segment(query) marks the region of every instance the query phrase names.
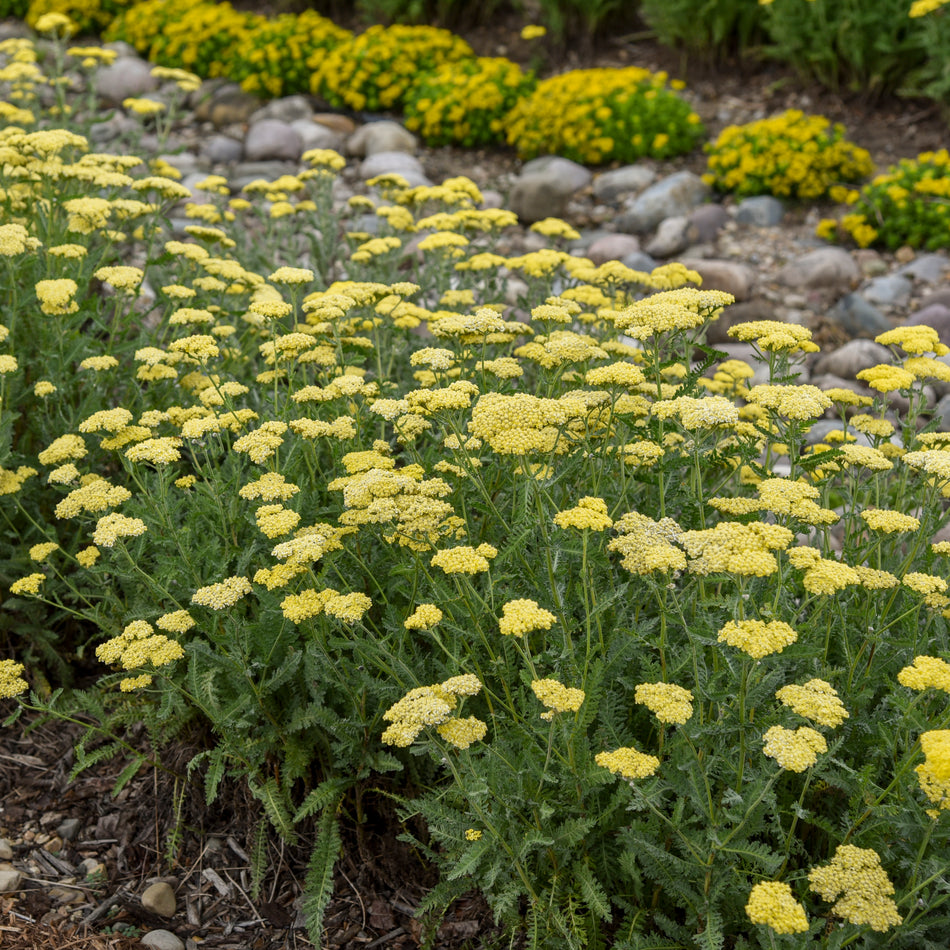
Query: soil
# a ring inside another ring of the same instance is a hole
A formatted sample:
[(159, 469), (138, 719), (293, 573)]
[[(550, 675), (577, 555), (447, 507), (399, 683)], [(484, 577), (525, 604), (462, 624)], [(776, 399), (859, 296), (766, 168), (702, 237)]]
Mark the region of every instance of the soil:
[[(0, 835), (12, 845), (12, 865), (24, 875), (20, 890), (0, 896), (0, 949), (7, 950), (129, 950), (140, 947), (139, 936), (158, 927), (176, 933), (191, 950), (293, 950), (313, 947), (306, 935), (300, 896), (313, 829), (302, 827), (297, 844), (282, 844), (272, 833), (260, 837), (261, 811), (238, 783), (226, 788), (213, 808), (206, 808), (199, 780), (186, 778), (186, 764), (201, 747), (199, 736), (162, 749), (157, 766), (144, 768), (116, 796), (111, 793), (125, 762), (104, 759), (72, 780), (73, 747), (82, 734), (79, 726), (45, 725), (24, 717), (0, 732)], [(557, 59), (557, 68), (639, 65), (686, 79), (691, 100), (713, 137), (729, 123), (750, 121), (793, 107), (844, 122), (850, 138), (870, 151), (879, 168), (947, 143), (947, 122), (934, 103), (868, 99), (809, 86), (775, 64), (761, 63), (755, 68), (724, 65), (714, 71), (682, 62), (679, 56), (637, 36), (606, 41), (588, 51), (568, 51)], [(403, 830), (384, 796), (366, 791), (361, 824), (345, 817), (344, 851), (336, 872), (334, 895), (325, 917), (324, 947), (405, 950), (420, 946), (434, 929), (434, 950), (488, 947), (496, 931), (487, 904), (473, 892), (427, 929), (413, 915), (435, 878), (420, 856), (397, 837)], [(520, 166), (512, 151), (500, 149), (471, 152), (446, 148), (427, 151), (422, 159), (433, 181), (481, 166), (486, 180), (503, 181)], [(506, 55), (528, 65), (538, 48), (519, 39), (520, 22), (510, 21), (465, 35), (480, 55)], [(140, 900), (143, 890), (158, 879), (175, 888), (177, 908), (171, 919), (146, 911)], [(254, 888), (250, 857), (256, 846), (266, 848), (266, 871), (259, 889)], [(698, 152), (678, 165), (702, 172), (705, 158)], [(131, 736), (132, 744), (147, 750), (145, 736)]]

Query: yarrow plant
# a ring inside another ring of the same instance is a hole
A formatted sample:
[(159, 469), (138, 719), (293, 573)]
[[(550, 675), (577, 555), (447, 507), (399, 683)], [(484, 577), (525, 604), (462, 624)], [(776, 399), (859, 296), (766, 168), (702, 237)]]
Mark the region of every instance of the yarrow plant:
[[(8, 533), (0, 696), (26, 710), (88, 722), (76, 767), (112, 754), (129, 757), (119, 785), (156, 762), (124, 740), (124, 726), (142, 727), (157, 749), (191, 724), (207, 741), (189, 766), (213, 804), (225, 778), (244, 782), (278, 835), (312, 842), (304, 908), (316, 943), (348, 814), (371, 808), (377, 788), (395, 801), (409, 838), (442, 875), (419, 912), (434, 919), (458, 896), (477, 887), (511, 942), (534, 948), (771, 946), (784, 936), (818, 946), (939, 946), (946, 936), (950, 785), (950, 568), (941, 530), (950, 493), (950, 438), (927, 423), (927, 381), (946, 381), (945, 348), (933, 328), (900, 326), (876, 338), (892, 357), (860, 373), (861, 392), (800, 383), (796, 358), (817, 348), (807, 329), (763, 320), (730, 328), (759, 365), (725, 358), (706, 343), (708, 327), (734, 302), (681, 263), (643, 272), (550, 247), (515, 256), (501, 252), (514, 216), (488, 208), (468, 178), (414, 188), (393, 176), (374, 182), (379, 198), (333, 199), (343, 156), (308, 151), (295, 174), (251, 182), (237, 195), (216, 175), (195, 184), (201, 199), (136, 157), (93, 152), (84, 136), (52, 126), (32, 99), (43, 128), (0, 130), (4, 158), (0, 266), (7, 304), (0, 334), (0, 484)], [(81, 693), (33, 688), (81, 663), (100, 678)], [(569, 239), (570, 223), (548, 219), (536, 231), (556, 245)], [(345, 238), (372, 209), (379, 233)], [(503, 302), (510, 273), (524, 277), (514, 303)], [(268, 868), (255, 861), (255, 888)]]

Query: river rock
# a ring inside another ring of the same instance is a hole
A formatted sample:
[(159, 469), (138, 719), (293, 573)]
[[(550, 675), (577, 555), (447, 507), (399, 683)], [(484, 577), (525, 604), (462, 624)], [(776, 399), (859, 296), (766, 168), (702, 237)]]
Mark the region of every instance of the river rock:
[[(933, 410), (933, 416), (937, 423), (938, 430), (944, 432), (950, 431), (950, 395), (944, 395), (939, 400)], [(950, 539), (950, 526), (944, 531), (945, 539)]]
[(98, 95), (112, 105), (119, 105), (126, 97), (137, 97), (157, 89), (159, 85), (158, 80), (151, 75), (152, 65), (137, 56), (123, 56), (116, 59), (114, 63), (98, 70), (96, 76), (96, 87)]
[(22, 881), (22, 876), (21, 872), (11, 869), (0, 870), (0, 893), (6, 893), (18, 890)]
[[(707, 342), (720, 348), (720, 344), (737, 342), (732, 338), (728, 336), (728, 330), (735, 325), (756, 320), (776, 320), (774, 303), (764, 298), (757, 297), (746, 301), (738, 302), (723, 309), (718, 318), (712, 321), (707, 327), (706, 336)], [(704, 280), (703, 287), (707, 286)], [(698, 263), (692, 260), (692, 264)]]
[(779, 273), (777, 279), (788, 286), (798, 289), (830, 288), (843, 290), (852, 287), (860, 278), (860, 271), (849, 253), (841, 248), (828, 246), (816, 249), (801, 256), (785, 265)]
[(301, 137), (305, 151), (312, 149), (330, 149), (341, 153), (345, 146), (345, 139), (342, 134), (316, 122), (308, 118), (302, 118), (290, 122), (291, 126)]
[(525, 163), (521, 170), (521, 177), (543, 175), (556, 182), (563, 191), (572, 194), (590, 184), (593, 176), (591, 172), (584, 166), (563, 157), (549, 155), (536, 158)]
[(88, 136), (89, 141), (95, 144), (102, 144), (113, 141), (123, 136), (136, 134), (141, 128), (140, 123), (130, 116), (120, 111), (116, 111), (110, 118), (92, 125), (89, 130)]
[(243, 142), (223, 134), (214, 134), (200, 145), (200, 155), (213, 164), (229, 164), (239, 162), (244, 154)]
[(813, 367), (814, 374), (830, 374), (847, 379), (855, 379), (859, 371), (881, 364), (890, 364), (893, 360), (892, 353), (888, 348), (869, 339), (854, 339), (835, 350), (820, 354)]
[(852, 337), (873, 337), (892, 328), (891, 323), (880, 311), (857, 294), (849, 293), (842, 297), (826, 315)]
[[(688, 268), (696, 271), (703, 277), (702, 288), (720, 290), (732, 294), (739, 303), (749, 298), (756, 275), (755, 271), (749, 266), (736, 261), (711, 259), (687, 258), (681, 262)], [(745, 319), (760, 319), (760, 317), (750, 318)]]
[(942, 343), (950, 346), (950, 307), (935, 301), (927, 305), (910, 316), (907, 321), (907, 325), (929, 326), (936, 330)]
[(937, 253), (927, 253), (919, 256), (909, 263), (902, 266), (897, 272), (899, 276), (911, 278), (922, 282), (935, 284), (941, 281), (950, 265), (950, 261), (946, 255)]
[(872, 280), (860, 291), (860, 295), (869, 302), (878, 306), (896, 306), (903, 305), (909, 300), (913, 285), (912, 281), (907, 277), (896, 274), (876, 277)]
[(616, 233), (612, 233), (597, 238), (588, 247), (585, 255), (598, 266), (610, 260), (622, 260), (628, 255), (640, 250), (639, 240), (632, 235)]
[(658, 262), (649, 255), (642, 251), (634, 251), (623, 258), (622, 263), (626, 266), (634, 270), (649, 273), (658, 266)]
[(398, 152), (415, 153), (417, 146), (417, 138), (399, 123), (389, 120), (366, 123), (347, 138), (345, 146), (348, 153), (357, 157), (366, 157), (379, 153)]
[(646, 246), (646, 250), (652, 257), (667, 258), (680, 253), (695, 241), (695, 231), (691, 228), (689, 220), (685, 215), (677, 215), (663, 220), (658, 227), (655, 235)]
[(160, 916), (170, 918), (174, 916), (177, 906), (174, 889), (167, 882), (157, 882), (148, 886), (141, 895), (141, 901), (144, 908)]
[(301, 119), (311, 120), (313, 115), (313, 109), (307, 98), (301, 95), (292, 95), (270, 101), (264, 105), (251, 115), (249, 119), (251, 124), (267, 119), (275, 119), (288, 124)]
[(355, 121), (348, 117), (337, 113), (328, 113), (323, 112), (312, 115), (312, 121), (338, 133), (345, 138), (350, 136), (356, 131), (358, 127)]
[(5, 838), (0, 838), (0, 861), (10, 861), (13, 857), (13, 850), (9, 841)]
[(592, 187), (593, 193), (598, 200), (609, 202), (623, 195), (631, 193), (638, 193), (651, 184), (656, 179), (656, 171), (644, 165), (635, 164), (622, 167), (602, 173), (593, 179)]
[(785, 217), (785, 207), (781, 201), (769, 195), (744, 198), (736, 208), (735, 219), (738, 223), (758, 227), (774, 227), (779, 225)]
[(286, 122), (275, 119), (263, 119), (250, 126), (244, 141), (244, 156), (249, 161), (282, 160), (297, 162), (304, 151), (302, 136)]
[(706, 203), (695, 208), (687, 215), (690, 223), (696, 234), (696, 240), (701, 243), (709, 243), (714, 242), (729, 219), (728, 211), (719, 203)]
[(232, 191), (237, 192), (253, 181), (260, 179), (267, 181), (273, 181), (286, 174), (293, 175), (299, 170), (297, 162), (265, 161), (243, 161), (235, 166), (231, 174), (229, 181)]
[(145, 934), (140, 940), (141, 944), (154, 950), (185, 950), (185, 944), (174, 934), (168, 930), (160, 929), (156, 929)]
[(592, 178), (590, 171), (575, 162), (555, 156), (545, 156), (527, 163), (513, 183), (509, 196), (509, 207), (522, 222), (530, 224), (548, 217), (559, 217), (564, 215), (568, 201), (578, 190), (587, 186)]
[(682, 171), (666, 177), (652, 185), (626, 206), (615, 222), (618, 230), (630, 233), (645, 233), (653, 230), (665, 219), (687, 214), (706, 199), (709, 189), (700, 177), (689, 171)]
[(364, 181), (383, 174), (398, 174), (403, 176), (412, 184), (417, 180), (426, 178), (424, 170), (418, 159), (413, 155), (400, 151), (377, 152), (363, 160), (360, 167), (360, 176)]
[(233, 125), (242, 125), (250, 120), (250, 117), (260, 109), (261, 101), (256, 97), (242, 89), (238, 84), (228, 82), (213, 87), (209, 95), (199, 101), (195, 109), (195, 117), (200, 121), (209, 121), (218, 129)]

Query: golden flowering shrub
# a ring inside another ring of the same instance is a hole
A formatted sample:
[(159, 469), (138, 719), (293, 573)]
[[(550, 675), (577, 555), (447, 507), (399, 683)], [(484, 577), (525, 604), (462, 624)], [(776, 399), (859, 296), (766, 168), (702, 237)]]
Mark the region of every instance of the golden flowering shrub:
[(666, 158), (689, 152), (703, 136), (703, 128), (698, 115), (676, 94), (677, 82), (669, 83), (666, 73), (652, 73), (637, 67), (619, 69), (575, 70), (541, 81), (532, 94), (519, 101), (506, 118), (507, 142), (515, 148), (523, 159), (545, 154), (557, 154), (584, 164), (597, 165), (613, 161), (628, 163), (643, 157)]
[(861, 181), (873, 171), (870, 153), (846, 140), (844, 126), (817, 115), (808, 115), (798, 110), (788, 110), (782, 114), (738, 126), (729, 126), (706, 148), (708, 152), (706, 182), (717, 190), (743, 196), (765, 194), (791, 198), (816, 200), (826, 196), (832, 187)]

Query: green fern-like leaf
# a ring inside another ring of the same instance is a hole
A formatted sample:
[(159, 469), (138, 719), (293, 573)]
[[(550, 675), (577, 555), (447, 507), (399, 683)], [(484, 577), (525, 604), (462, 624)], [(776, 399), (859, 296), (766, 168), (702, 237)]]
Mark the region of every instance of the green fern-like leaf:
[(316, 843), (309, 862), (306, 878), (303, 911), (306, 917), (308, 934), (315, 946), (322, 946), (322, 926), (323, 918), (333, 892), (333, 871), (342, 847), (337, 815), (339, 799), (325, 806), (318, 824)]

